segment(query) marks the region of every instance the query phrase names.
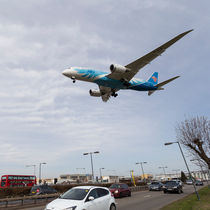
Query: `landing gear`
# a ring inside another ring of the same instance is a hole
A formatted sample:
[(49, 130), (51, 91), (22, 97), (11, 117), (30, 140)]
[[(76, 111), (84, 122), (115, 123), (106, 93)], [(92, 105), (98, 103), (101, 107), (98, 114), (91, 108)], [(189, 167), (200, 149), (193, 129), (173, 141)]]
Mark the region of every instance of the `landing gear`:
[(118, 94), (114, 92), (113, 91), (111, 95), (114, 97), (117, 97), (118, 95)]
[(73, 76), (71, 78), (73, 81), (74, 84), (76, 81), (75, 77)]

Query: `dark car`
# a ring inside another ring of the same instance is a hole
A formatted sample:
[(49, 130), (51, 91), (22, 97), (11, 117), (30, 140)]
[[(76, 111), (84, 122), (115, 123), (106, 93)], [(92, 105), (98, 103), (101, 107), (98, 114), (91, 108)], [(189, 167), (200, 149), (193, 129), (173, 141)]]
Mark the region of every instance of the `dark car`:
[(110, 191), (114, 196), (116, 198), (127, 196), (131, 196), (131, 191), (128, 186), (127, 184), (119, 183), (117, 184), (112, 184), (109, 189)]
[(195, 185), (199, 186), (203, 186), (204, 185), (202, 181), (198, 180), (196, 180), (195, 183)]
[(180, 183), (176, 181), (168, 181), (164, 184), (163, 189), (164, 193), (171, 192), (180, 193), (178, 194), (183, 193), (182, 185), (180, 185)]
[(149, 186), (149, 191), (161, 191), (163, 186), (164, 185), (160, 182), (152, 182)]
[(31, 188), (30, 195), (37, 195), (46, 194), (50, 194), (57, 193), (57, 192), (53, 187), (46, 185), (36, 185), (38, 186), (34, 186)]

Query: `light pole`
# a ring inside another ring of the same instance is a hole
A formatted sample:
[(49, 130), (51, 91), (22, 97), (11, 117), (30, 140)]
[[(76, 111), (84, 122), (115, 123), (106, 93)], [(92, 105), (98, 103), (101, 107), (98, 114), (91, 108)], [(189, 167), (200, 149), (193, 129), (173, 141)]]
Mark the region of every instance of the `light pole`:
[(36, 165), (26, 165), (26, 167), (34, 167), (34, 177), (36, 174)]
[(101, 170), (105, 169), (106, 168), (101, 168), (99, 169), (101, 182), (102, 182), (102, 174)]
[(165, 180), (166, 179), (166, 175), (165, 168), (169, 168), (166, 166), (163, 167), (157, 167), (161, 169), (162, 168), (165, 176)]
[(178, 177), (178, 171), (180, 171), (180, 169), (175, 169), (171, 171), (175, 171), (176, 173), (177, 179)]
[(184, 160), (186, 166), (191, 180), (192, 180), (195, 192), (197, 196), (197, 199), (200, 200), (200, 198), (198, 192), (197, 192), (194, 180), (193, 181), (192, 176), (187, 163), (183, 152), (181, 148), (180, 144), (177, 140), (177, 142), (168, 142), (164, 144), (166, 146), (176, 143), (178, 144), (180, 151)]
[(76, 168), (76, 170), (84, 170), (84, 175), (86, 172), (85, 168)]
[(83, 153), (83, 155), (89, 155), (90, 154), (91, 161), (92, 175), (92, 179), (94, 182), (94, 175), (93, 162), (92, 154), (98, 154), (99, 152), (100, 151), (97, 151), (93, 152)]
[(141, 166), (142, 171), (143, 175), (144, 183), (145, 181), (145, 177), (143, 168), (143, 164), (146, 164), (148, 162), (137, 162), (136, 165), (140, 164)]
[[(189, 161), (198, 161), (199, 165), (201, 169), (202, 175), (203, 173), (204, 178), (206, 178), (206, 177), (201, 164), (200, 159), (193, 159)], [(208, 188), (210, 188), (209, 181), (208, 183), (208, 178), (206, 179), (208, 186)]]
[(39, 184), (43, 183), (42, 182), (41, 177), (41, 166), (42, 164), (46, 164), (44, 161), (43, 163), (39, 163)]

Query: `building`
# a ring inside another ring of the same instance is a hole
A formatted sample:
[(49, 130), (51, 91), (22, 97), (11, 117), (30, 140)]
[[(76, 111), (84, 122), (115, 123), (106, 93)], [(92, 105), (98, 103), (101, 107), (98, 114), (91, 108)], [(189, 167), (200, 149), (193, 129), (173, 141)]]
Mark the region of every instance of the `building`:
[(92, 175), (88, 174), (64, 174), (60, 175), (60, 176), (58, 180), (58, 183), (64, 184), (64, 183), (68, 184), (72, 183), (76, 184), (74, 183), (89, 183), (87, 182), (91, 181)]
[(102, 176), (102, 182), (105, 183), (114, 183), (119, 182), (119, 176), (111, 175), (109, 176)]

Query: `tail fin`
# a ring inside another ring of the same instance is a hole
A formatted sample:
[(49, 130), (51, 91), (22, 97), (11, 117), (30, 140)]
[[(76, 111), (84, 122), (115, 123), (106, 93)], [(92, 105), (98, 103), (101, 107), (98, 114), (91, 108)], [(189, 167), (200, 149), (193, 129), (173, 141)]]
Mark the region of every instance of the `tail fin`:
[(148, 79), (148, 82), (152, 83), (153, 85), (157, 85), (158, 83), (158, 72), (154, 72), (152, 76)]

